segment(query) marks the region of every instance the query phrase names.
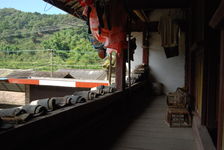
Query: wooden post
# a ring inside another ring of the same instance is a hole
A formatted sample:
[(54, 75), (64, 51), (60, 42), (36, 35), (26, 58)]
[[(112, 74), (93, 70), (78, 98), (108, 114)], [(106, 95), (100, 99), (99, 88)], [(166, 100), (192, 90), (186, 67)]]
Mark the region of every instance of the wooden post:
[(143, 45), (143, 56), (142, 60), (144, 65), (149, 65), (149, 32), (147, 31), (143, 31), (143, 41), (142, 39)]
[(221, 33), (221, 38), (220, 43), (221, 41), (220, 56), (220, 75), (219, 79), (220, 83), (219, 90), (219, 107), (218, 124), (218, 133), (217, 148), (218, 150), (222, 150), (224, 145), (223, 140), (223, 127), (224, 123), (223, 125), (224, 117), (223, 119), (224, 115), (224, 30), (222, 30)]
[(111, 85), (111, 81), (112, 71), (112, 53), (110, 53), (109, 56), (110, 63), (109, 68), (109, 72), (108, 70), (109, 74), (108, 76), (109, 80), (109, 84)]
[(117, 53), (116, 58), (116, 87), (118, 91), (123, 91), (125, 88), (125, 65), (126, 61), (125, 60), (125, 51), (123, 50), (122, 49), (120, 53)]
[(127, 56), (128, 54), (127, 60), (128, 58), (128, 86), (131, 87), (131, 59), (130, 61), (131, 53), (131, 49), (130, 45), (131, 37), (131, 33), (129, 33), (128, 36), (128, 52)]

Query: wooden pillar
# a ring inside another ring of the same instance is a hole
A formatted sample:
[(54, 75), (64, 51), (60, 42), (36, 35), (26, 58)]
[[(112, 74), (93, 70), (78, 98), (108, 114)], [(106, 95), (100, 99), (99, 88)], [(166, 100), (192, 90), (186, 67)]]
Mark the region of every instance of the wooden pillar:
[(145, 65), (149, 65), (149, 48), (147, 48), (143, 46), (143, 64)]
[(218, 124), (218, 133), (217, 148), (218, 150), (222, 150), (224, 149), (223, 136), (223, 129), (224, 123), (223, 125), (224, 117), (223, 119), (224, 115), (224, 30), (222, 30), (221, 33), (221, 39), (220, 44), (221, 42), (220, 55), (220, 75), (219, 79), (220, 83), (219, 90), (219, 107)]
[(118, 91), (123, 91), (125, 88), (125, 69), (126, 71), (125, 66), (126, 61), (125, 58), (126, 58), (125, 55), (125, 51), (123, 50), (122, 49), (120, 53), (117, 53), (116, 58), (116, 87)]
[(145, 65), (149, 65), (149, 32), (147, 31), (143, 31), (143, 42), (142, 40), (143, 44), (143, 57), (142, 61), (144, 62), (141, 62)]

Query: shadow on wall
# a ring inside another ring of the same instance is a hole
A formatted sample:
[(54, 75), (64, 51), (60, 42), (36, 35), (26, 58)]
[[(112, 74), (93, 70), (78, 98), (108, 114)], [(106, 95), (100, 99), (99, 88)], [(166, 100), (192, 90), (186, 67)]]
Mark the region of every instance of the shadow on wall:
[[(160, 44), (161, 40), (160, 35), (157, 33), (153, 33), (152, 36), (150, 48), (149, 64), (151, 69), (151, 73), (157, 81), (163, 83), (164, 87), (164, 91), (165, 93), (169, 92), (173, 92), (175, 91), (177, 87), (182, 87), (184, 86), (185, 66), (185, 49), (183, 44), (180, 46), (179, 51), (179, 56), (174, 57), (170, 58), (167, 58), (165, 54), (164, 49)], [(183, 43), (184, 39), (181, 39), (182, 43)]]
[(156, 77), (154, 77), (154, 76), (151, 72), (150, 70), (149, 76), (150, 84), (151, 82), (152, 95), (157, 96), (164, 95), (165, 94), (164, 90), (164, 86), (161, 82), (157, 81)]
[[(177, 87), (181, 87), (184, 86), (184, 80), (185, 72), (184, 68), (185, 64), (185, 57), (184, 38), (184, 34), (182, 34), (181, 41), (181, 47), (183, 47), (179, 49), (179, 56), (170, 58), (167, 58), (164, 50), (162, 46), (161, 45), (161, 39), (159, 34), (157, 33), (151, 33), (150, 50), (149, 62), (151, 73), (150, 78), (152, 82), (161, 82), (163, 85), (163, 93), (173, 92), (175, 91)], [(137, 40), (137, 48), (134, 55), (134, 61), (131, 62), (132, 71), (134, 70), (136, 66), (142, 64), (142, 42), (141, 44), (142, 37), (142, 33), (136, 32), (132, 34)]]

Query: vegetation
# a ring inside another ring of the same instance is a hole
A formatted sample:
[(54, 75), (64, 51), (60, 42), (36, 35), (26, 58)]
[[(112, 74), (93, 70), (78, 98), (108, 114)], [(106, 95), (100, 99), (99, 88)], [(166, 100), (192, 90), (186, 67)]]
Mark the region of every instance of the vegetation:
[(88, 36), (86, 23), (70, 15), (49, 15), (37, 13), (28, 13), (9, 8), (6, 9), (0, 9), (0, 68), (11, 68), (24, 69), (31, 68), (39, 70), (48, 70), (51, 68), (50, 65), (54, 65), (54, 70), (61, 68), (99, 68), (101, 62), (95, 50), (89, 41)]

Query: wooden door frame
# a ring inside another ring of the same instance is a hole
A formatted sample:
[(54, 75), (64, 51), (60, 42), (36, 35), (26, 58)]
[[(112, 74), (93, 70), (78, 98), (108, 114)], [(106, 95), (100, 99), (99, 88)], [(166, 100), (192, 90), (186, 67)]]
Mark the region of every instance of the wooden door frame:
[(222, 150), (222, 148), (224, 145), (224, 143), (222, 143), (223, 139), (223, 133), (224, 109), (224, 0), (222, 0), (219, 6), (213, 16), (211, 20), (210, 21), (210, 26), (216, 29), (219, 29), (221, 34), (220, 47), (220, 74), (219, 81), (220, 79), (219, 94), (219, 102), (218, 119), (218, 133), (217, 146), (217, 150)]
[(206, 85), (204, 84), (207, 79), (205, 77), (205, 65), (203, 65), (203, 79), (202, 84), (203, 82), (202, 89), (202, 99), (201, 106), (202, 104), (201, 113), (201, 117), (196, 110), (196, 103), (195, 90), (196, 86), (195, 77), (195, 68), (196, 62), (195, 62), (197, 58), (198, 53), (201, 53), (203, 61), (204, 64), (205, 62), (204, 55), (204, 47), (203, 42), (197, 42), (199, 43), (195, 43), (194, 45), (191, 49), (191, 55), (190, 53), (191, 62), (190, 66), (191, 70), (191, 83), (191, 87), (190, 91), (194, 98), (193, 101), (193, 108), (195, 113), (194, 115), (198, 116), (201, 125), (205, 125), (206, 121), (206, 114), (207, 102), (205, 100), (205, 95), (206, 97), (204, 90), (205, 92)]

